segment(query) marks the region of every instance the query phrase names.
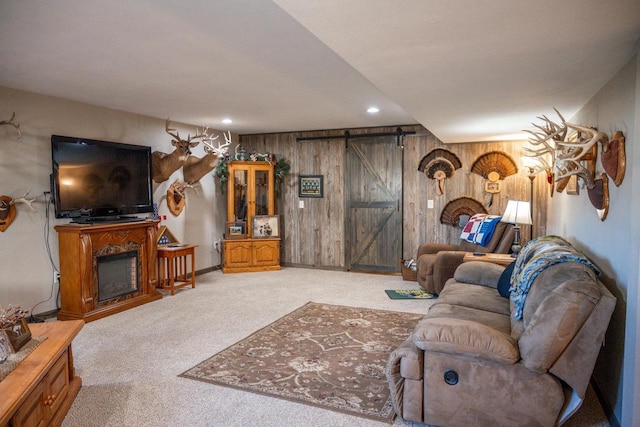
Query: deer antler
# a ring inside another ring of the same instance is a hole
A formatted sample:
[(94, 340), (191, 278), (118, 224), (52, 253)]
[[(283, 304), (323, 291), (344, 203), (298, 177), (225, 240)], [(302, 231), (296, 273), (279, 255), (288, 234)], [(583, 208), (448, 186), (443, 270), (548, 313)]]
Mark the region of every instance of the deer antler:
[(558, 172), (556, 182), (572, 175), (576, 175), (582, 178), (588, 188), (593, 188), (595, 181), (594, 172), (581, 162), (595, 162), (595, 156), (591, 154), (594, 147), (598, 142), (607, 143), (608, 139), (607, 135), (594, 129), (565, 122), (565, 125), (573, 131), (568, 141), (556, 141), (557, 147), (557, 152), (555, 164), (555, 168)]
[(165, 123), (165, 131), (175, 139), (171, 143), (179, 143), (183, 141), (190, 143), (193, 140), (197, 139), (201, 139), (206, 136), (206, 129), (204, 133), (197, 133), (198, 131), (196, 127), (196, 134), (192, 137), (189, 133), (186, 140), (180, 137), (179, 132), (174, 128), (169, 128), (170, 121), (169, 117)]
[(18, 140), (19, 138), (20, 140), (21, 136), (20, 124), (19, 124), (14, 121), (15, 117), (15, 112), (14, 112), (9, 120), (6, 120), (0, 121), (0, 126), (4, 125), (8, 125), (12, 126), (17, 129), (18, 135)]
[(35, 201), (37, 197), (35, 197), (31, 199), (26, 199), (26, 197), (29, 193), (29, 191), (27, 191), (21, 197), (13, 199), (9, 204), (11, 205), (15, 205), (19, 203), (23, 203), (27, 204), (31, 211), (35, 211), (37, 210), (30, 205)]

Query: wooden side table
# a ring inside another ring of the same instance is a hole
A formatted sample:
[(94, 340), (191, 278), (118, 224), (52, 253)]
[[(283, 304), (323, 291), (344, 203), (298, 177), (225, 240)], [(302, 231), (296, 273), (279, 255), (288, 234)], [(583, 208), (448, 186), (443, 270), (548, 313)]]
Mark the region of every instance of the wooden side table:
[(195, 249), (197, 245), (178, 244), (159, 247), (157, 248), (158, 271), (158, 282), (157, 287), (165, 290), (169, 290), (171, 295), (175, 295), (175, 290), (187, 286), (195, 287)]
[(474, 255), (474, 253), (466, 253), (463, 258), (463, 262), (476, 261), (480, 261), (489, 262), (497, 264), (504, 266), (508, 266), (508, 265), (513, 262), (517, 259), (508, 254), (486, 253), (478, 255)]

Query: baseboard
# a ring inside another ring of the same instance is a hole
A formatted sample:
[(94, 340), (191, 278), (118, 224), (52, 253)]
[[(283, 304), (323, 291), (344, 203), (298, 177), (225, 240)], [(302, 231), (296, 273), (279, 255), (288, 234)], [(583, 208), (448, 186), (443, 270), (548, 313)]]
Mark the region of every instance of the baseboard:
[(222, 269), (220, 265), (217, 266), (214, 266), (198, 270), (196, 270), (195, 274), (197, 276), (215, 271)]
[(590, 383), (603, 410), (608, 420), (611, 427), (621, 427), (621, 425), (615, 416), (613, 408), (606, 399), (605, 399), (601, 389), (598, 385), (594, 377), (592, 375)]
[(319, 266), (306, 264), (288, 263), (281, 263), (281, 266), (284, 267), (302, 268), (309, 269), (319, 269), (323, 270), (340, 271), (347, 271), (344, 267), (326, 266)]

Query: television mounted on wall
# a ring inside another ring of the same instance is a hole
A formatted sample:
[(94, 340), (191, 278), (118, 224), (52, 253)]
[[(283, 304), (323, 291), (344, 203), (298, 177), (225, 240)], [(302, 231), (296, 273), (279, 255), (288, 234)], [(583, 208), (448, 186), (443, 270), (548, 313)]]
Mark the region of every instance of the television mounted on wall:
[(89, 223), (113, 220), (138, 220), (132, 215), (153, 212), (153, 196), (151, 170), (151, 147), (129, 144), (55, 135), (51, 135), (52, 164), (51, 189), (57, 218), (72, 218), (73, 222)]

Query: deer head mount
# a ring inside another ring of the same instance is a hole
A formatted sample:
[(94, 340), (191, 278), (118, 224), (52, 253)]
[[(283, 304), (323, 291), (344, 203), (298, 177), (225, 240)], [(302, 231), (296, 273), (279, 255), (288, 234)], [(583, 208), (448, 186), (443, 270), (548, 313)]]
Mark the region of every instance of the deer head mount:
[[(231, 136), (230, 132), (224, 134), (226, 143), (215, 146), (213, 142), (219, 138), (219, 134), (214, 136), (208, 133), (208, 128), (204, 128), (201, 132), (196, 129), (196, 135), (192, 136), (188, 135), (186, 139), (181, 138), (178, 131), (174, 128), (170, 128), (170, 121), (168, 118), (165, 123), (165, 131), (173, 137), (171, 144), (175, 147), (173, 152), (169, 154), (157, 151), (152, 154), (152, 177), (155, 182), (160, 183), (166, 181), (176, 171), (182, 167), (184, 175), (185, 181), (189, 185), (197, 183), (202, 177), (215, 168), (219, 158), (223, 157), (227, 153), (229, 145), (231, 144)], [(199, 158), (191, 155), (191, 149), (201, 143), (203, 144), (206, 154), (203, 158)]]
[(14, 112), (9, 120), (4, 120), (0, 121), (0, 126), (4, 125), (8, 125), (13, 127), (17, 130), (18, 134), (18, 140), (19, 138), (20, 140), (21, 136), (20, 124), (16, 123), (14, 119), (15, 119), (15, 112)]
[(231, 144), (231, 132), (224, 133), (225, 143), (218, 143), (216, 147), (213, 142), (219, 138), (219, 135), (213, 136), (208, 135), (208, 127), (202, 132), (203, 136), (202, 141), (206, 154), (203, 158), (198, 158), (194, 156), (190, 156), (183, 167), (183, 175), (186, 183), (192, 185), (200, 181), (200, 179), (213, 170), (217, 165), (220, 159), (228, 152), (228, 148)]
[(169, 154), (157, 151), (152, 153), (152, 178), (157, 184), (168, 180), (170, 176), (184, 165), (191, 154), (191, 149), (198, 145), (201, 138), (205, 135), (199, 134), (192, 136), (188, 134), (187, 139), (181, 138), (178, 131), (174, 128), (170, 128), (170, 121), (168, 118), (165, 123), (165, 131), (173, 138), (171, 143), (175, 148), (173, 152)]
[(0, 196), (0, 232), (4, 232), (11, 224), (15, 218), (16, 214), (16, 209), (15, 205), (21, 203), (26, 203), (31, 211), (36, 211), (32, 206), (32, 202), (34, 202), (37, 198), (28, 199), (26, 198), (29, 192), (30, 191), (26, 191), (22, 197), (16, 198), (14, 199), (8, 196)]

